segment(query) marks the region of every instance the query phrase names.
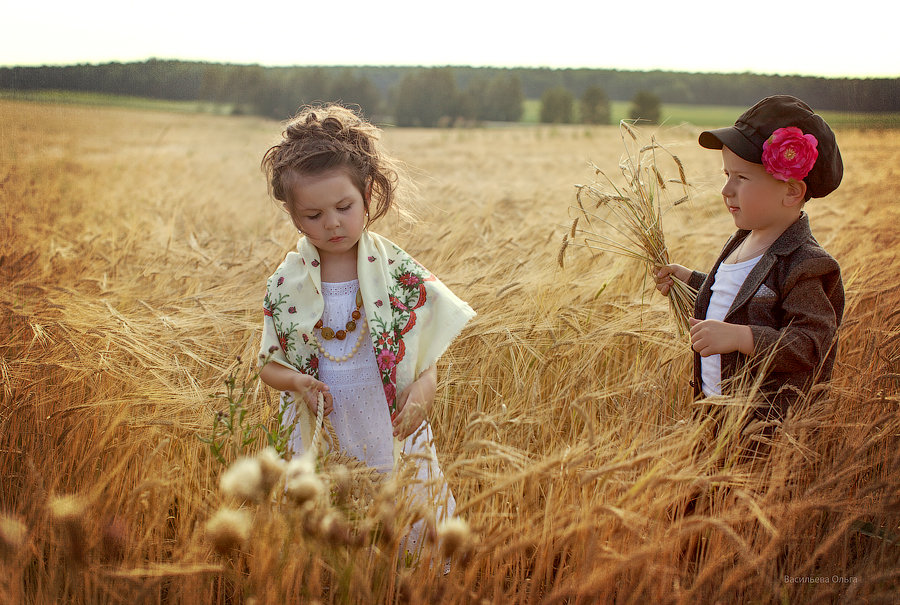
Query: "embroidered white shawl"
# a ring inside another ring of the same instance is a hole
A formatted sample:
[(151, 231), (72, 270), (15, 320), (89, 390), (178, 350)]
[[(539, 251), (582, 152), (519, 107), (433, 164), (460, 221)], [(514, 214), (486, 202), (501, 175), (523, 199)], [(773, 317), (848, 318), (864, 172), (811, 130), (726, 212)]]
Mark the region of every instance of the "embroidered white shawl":
[[(365, 230), (358, 245), (357, 274), (371, 339), (384, 389), (385, 402), (393, 418), (396, 410), (396, 397), (425, 370), (435, 363), (475, 313), (468, 304), (461, 300), (431, 273), (403, 250), (387, 239)], [(266, 358), (318, 379), (319, 354), (313, 336), (314, 326), (323, 315), (324, 301), (321, 291), (321, 272), (318, 251), (305, 237), (300, 237), (296, 252), (291, 252), (268, 280), (264, 306), (264, 327), (260, 351), (260, 362)], [(300, 396), (293, 396), (303, 442), (310, 444), (315, 421)], [(394, 438), (394, 462), (398, 462), (402, 442)]]

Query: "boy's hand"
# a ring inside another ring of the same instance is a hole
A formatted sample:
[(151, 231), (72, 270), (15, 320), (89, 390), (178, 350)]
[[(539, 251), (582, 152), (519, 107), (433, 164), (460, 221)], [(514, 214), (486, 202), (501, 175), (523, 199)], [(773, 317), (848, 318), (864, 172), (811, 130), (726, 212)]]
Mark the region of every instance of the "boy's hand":
[(654, 267), (654, 276), (656, 283), (656, 287), (662, 295), (667, 296), (672, 286), (674, 285), (673, 276), (679, 280), (686, 283), (690, 278), (692, 271), (684, 266), (677, 264), (671, 264), (661, 267)]
[(434, 365), (420, 375), (420, 377), (403, 390), (397, 398), (397, 412), (392, 419), (393, 433), (394, 437), (403, 440), (415, 432), (426, 419), (429, 411), (433, 403), (436, 392), (436, 371)]
[(752, 332), (748, 325), (732, 324), (716, 320), (699, 320), (689, 317), (692, 348), (704, 358), (715, 354), (723, 354), (737, 351), (749, 355), (753, 353), (754, 344)]
[(328, 385), (308, 375), (298, 373), (295, 379), (296, 388), (292, 390), (302, 393), (308, 409), (314, 418), (318, 415), (318, 393), (322, 392), (324, 401), (324, 415), (326, 416), (333, 412), (333, 398), (329, 390)]

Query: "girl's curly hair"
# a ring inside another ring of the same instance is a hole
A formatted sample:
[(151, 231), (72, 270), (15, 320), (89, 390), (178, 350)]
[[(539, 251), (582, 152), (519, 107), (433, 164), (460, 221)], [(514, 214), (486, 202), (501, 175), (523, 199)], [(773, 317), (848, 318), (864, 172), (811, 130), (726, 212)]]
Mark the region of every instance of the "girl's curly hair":
[[(293, 180), (300, 176), (317, 175), (335, 169), (346, 169), (351, 179), (365, 200), (370, 224), (387, 214), (395, 200), (399, 174), (397, 162), (385, 153), (380, 144), (381, 130), (347, 107), (333, 104), (314, 106), (305, 106), (287, 122), (281, 142), (271, 147), (264, 155), (261, 166), (267, 177), (269, 193), (275, 200), (282, 201), (290, 214), (291, 202), (288, 194)], [(374, 202), (374, 212), (370, 207)]]

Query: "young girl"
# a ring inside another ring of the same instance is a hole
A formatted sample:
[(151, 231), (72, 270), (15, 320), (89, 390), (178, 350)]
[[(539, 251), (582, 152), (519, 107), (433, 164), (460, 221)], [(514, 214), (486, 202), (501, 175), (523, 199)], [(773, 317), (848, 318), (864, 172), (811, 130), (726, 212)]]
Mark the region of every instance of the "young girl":
[(745, 372), (758, 381), (762, 400), (754, 415), (758, 420), (782, 419), (791, 405), (816, 384), (830, 378), (835, 356), (837, 330), (843, 317), (844, 297), (839, 264), (814, 239), (804, 207), (809, 198), (822, 198), (838, 187), (843, 171), (841, 156), (832, 129), (806, 103), (792, 96), (780, 95), (765, 98), (741, 115), (733, 126), (701, 133), (699, 140), (702, 147), (721, 150), (725, 177), (722, 198), (738, 229), (726, 244), (708, 275), (674, 264), (659, 269), (656, 278), (658, 290), (667, 295), (674, 277), (699, 289), (691, 331), (692, 347), (695, 351), (694, 378), (695, 394), (710, 396), (730, 393)]
[[(382, 472), (391, 471), (404, 453), (418, 461), (418, 477), (425, 486), (443, 483), (426, 417), (436, 394), (436, 361), (475, 313), (419, 263), (392, 242), (368, 230), (369, 225), (386, 214), (395, 202), (398, 174), (393, 161), (380, 148), (378, 129), (344, 107), (306, 107), (288, 123), (281, 142), (269, 149), (262, 162), (271, 195), (283, 205), (301, 235), (296, 252), (290, 252), (267, 282), (260, 361), (267, 360), (259, 375), (266, 384), (281, 391), (299, 423), (290, 443), (296, 453), (309, 446), (320, 392), (324, 397), (324, 413), (330, 417), (342, 450)], [(452, 515), (455, 504), (447, 489), (444, 514)]]

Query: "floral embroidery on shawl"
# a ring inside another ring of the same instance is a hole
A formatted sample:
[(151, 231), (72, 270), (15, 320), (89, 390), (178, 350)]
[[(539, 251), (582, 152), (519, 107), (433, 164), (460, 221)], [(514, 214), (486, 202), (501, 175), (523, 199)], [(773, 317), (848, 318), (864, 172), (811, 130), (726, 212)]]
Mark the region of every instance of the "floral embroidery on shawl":
[[(279, 293), (277, 297), (273, 298), (273, 292), (267, 292), (264, 301), (264, 315), (272, 318), (273, 324), (282, 350), (285, 356), (298, 371), (318, 379), (318, 372), (319, 360), (317, 355), (311, 353), (305, 357), (296, 353), (301, 350), (296, 340), (299, 333), (302, 337), (303, 343), (308, 345), (309, 339), (307, 334), (299, 332), (299, 326), (293, 322), (286, 324), (283, 319), (281, 308), (287, 299), (287, 294)], [(288, 314), (296, 314), (296, 308), (292, 306), (288, 310)], [(283, 278), (279, 278), (276, 288), (283, 284)]]
[[(390, 413), (393, 419), (396, 412), (397, 382), (397, 366), (404, 357), (406, 352), (403, 337), (416, 323), (416, 310), (426, 304), (427, 298), (425, 283), (436, 279), (429, 271), (413, 259), (403, 257), (391, 272), (392, 282), (388, 288), (391, 313), (386, 317), (376, 309), (369, 320), (377, 363)], [(390, 259), (388, 263), (393, 266), (396, 260)], [(395, 247), (396, 252), (403, 253), (400, 249)], [(370, 258), (370, 262), (374, 262), (374, 258)]]

